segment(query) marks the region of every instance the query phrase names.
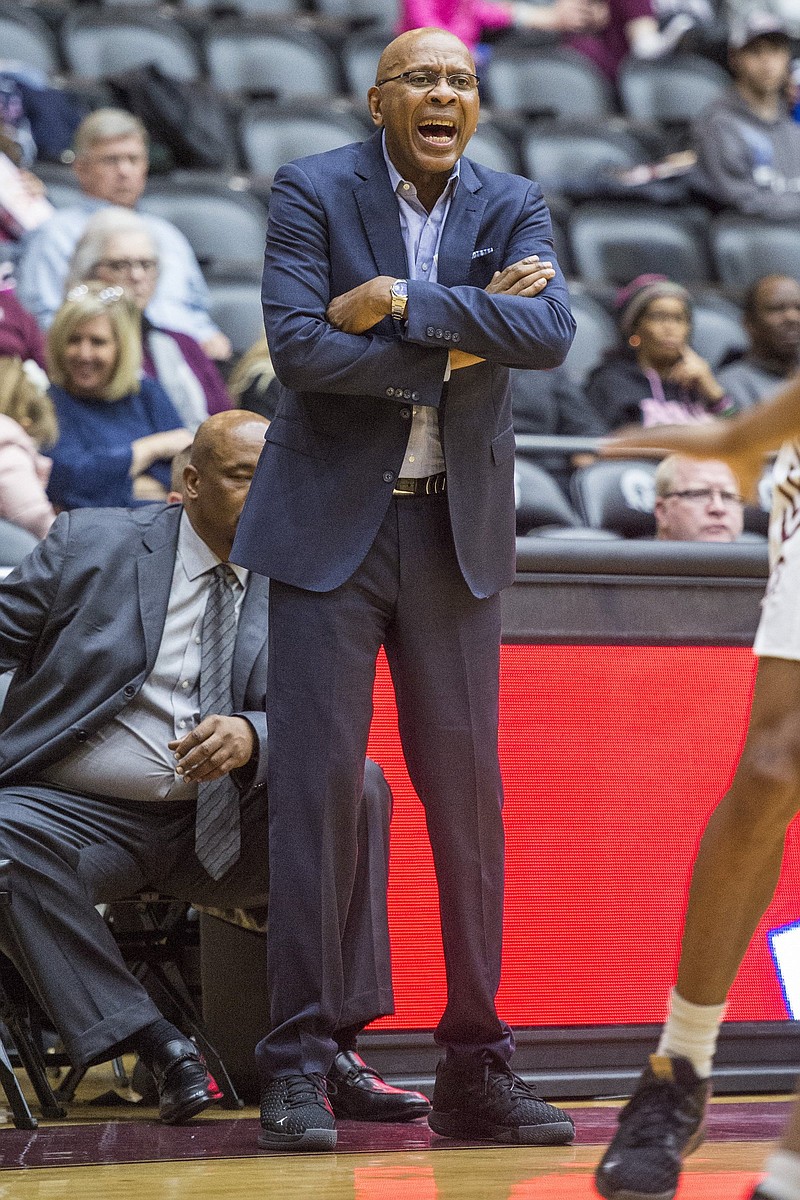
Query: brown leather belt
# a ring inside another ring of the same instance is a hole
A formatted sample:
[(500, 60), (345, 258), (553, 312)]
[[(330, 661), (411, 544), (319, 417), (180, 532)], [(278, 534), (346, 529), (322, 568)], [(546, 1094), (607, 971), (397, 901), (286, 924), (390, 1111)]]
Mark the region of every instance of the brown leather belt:
[(443, 471), (426, 477), (397, 477), (393, 491), (393, 495), (435, 495), (444, 493), (446, 489), (446, 472)]

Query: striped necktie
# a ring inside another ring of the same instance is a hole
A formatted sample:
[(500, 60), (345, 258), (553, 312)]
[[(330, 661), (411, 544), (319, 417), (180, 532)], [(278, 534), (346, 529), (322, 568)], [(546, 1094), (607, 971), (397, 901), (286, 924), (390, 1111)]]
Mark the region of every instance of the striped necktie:
[[(201, 719), (212, 714), (230, 715), (232, 711), (231, 673), (236, 634), (235, 590), (241, 585), (228, 564), (218, 564), (213, 570), (201, 631), (200, 710)], [(217, 881), (239, 859), (241, 845), (240, 832), (240, 794), (229, 773), (216, 780), (199, 783), (196, 812), (195, 849), (197, 857), (211, 877)]]

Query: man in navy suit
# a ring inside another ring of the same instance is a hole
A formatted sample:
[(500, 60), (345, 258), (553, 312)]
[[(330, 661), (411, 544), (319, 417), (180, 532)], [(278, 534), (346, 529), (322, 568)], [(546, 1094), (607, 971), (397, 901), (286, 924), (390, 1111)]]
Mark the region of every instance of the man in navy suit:
[(324, 1084), (343, 995), (340, 938), (353, 885), (356, 807), (370, 722), (375, 661), (383, 644), (392, 671), (406, 763), (426, 813), (438, 882), (449, 998), (435, 1037), (443, 1049), (429, 1123), (438, 1134), (546, 1144), (569, 1142), (575, 1133), (569, 1116), (538, 1098), (508, 1067), (514, 1039), (494, 1008), (501, 958), (504, 850), (497, 743), (500, 590), (514, 580), (514, 450), (508, 368), (549, 368), (563, 361), (574, 333), (565, 284), (553, 257), (550, 220), (538, 186), (518, 177), (494, 172), (460, 157), (477, 125), (479, 103), (474, 61), (462, 42), (440, 29), (404, 33), (384, 50), (368, 101), (377, 132), (369, 141), (291, 163), (277, 172), (271, 197), (263, 287), (266, 331), (282, 392), (237, 533), (232, 559), (271, 577), (268, 691), (271, 916), (268, 949), (272, 1031), (256, 1050), (263, 1081), (260, 1145), (328, 1150), (337, 1138)]
[[(264, 419), (248, 412), (228, 411), (209, 418), (198, 430), (182, 480), (183, 505), (150, 505), (135, 509), (80, 510), (60, 515), (48, 537), (0, 586), (0, 668), (15, 670), (2, 713), (0, 732), (0, 858), (9, 859), (13, 901), (0, 947), (14, 962), (55, 1023), (73, 1063), (86, 1066), (135, 1050), (156, 1077), (162, 1121), (180, 1123), (207, 1107), (215, 1097), (194, 1045), (166, 1021), (123, 961), (109, 928), (94, 907), (149, 888), (218, 909), (262, 905), (267, 899), (266, 758), (267, 580), (227, 565), (234, 533), (263, 442)], [(391, 793), (376, 763), (368, 763), (359, 818), (358, 885), (342, 945), (348, 980), (333, 1076), (342, 1113), (359, 1119), (407, 1119), (429, 1110), (424, 1096), (389, 1087), (355, 1054), (355, 1037), (364, 1024), (393, 1009), (385, 897)], [(215, 576), (223, 571), (235, 606), (229, 706), (202, 713), (204, 614)], [(238, 787), (230, 794), (240, 820), (239, 851), (224, 870), (211, 873), (198, 856), (195, 815), (201, 785), (230, 775)]]

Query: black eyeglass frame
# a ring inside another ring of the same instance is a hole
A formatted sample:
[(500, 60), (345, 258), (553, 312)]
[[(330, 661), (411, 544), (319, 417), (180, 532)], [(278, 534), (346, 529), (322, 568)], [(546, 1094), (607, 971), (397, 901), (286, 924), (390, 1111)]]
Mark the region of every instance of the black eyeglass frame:
[[(441, 79), (445, 78), (449, 86), (453, 90), (460, 93), (477, 90), (480, 82), (480, 77), (473, 73), (465, 72), (452, 72), (446, 75), (442, 72), (438, 72), (435, 79), (431, 78), (426, 90), (431, 90), (436, 87)], [(433, 69), (420, 68), (420, 69), (402, 72), (394, 76), (377, 81), (375, 86), (380, 87), (387, 83), (399, 80), (403, 80), (408, 86), (413, 87), (410, 81), (410, 76), (420, 75), (434, 76)], [(474, 82), (466, 89), (456, 87), (450, 80), (460, 77), (468, 78)], [(415, 90), (424, 90), (420, 88)]]

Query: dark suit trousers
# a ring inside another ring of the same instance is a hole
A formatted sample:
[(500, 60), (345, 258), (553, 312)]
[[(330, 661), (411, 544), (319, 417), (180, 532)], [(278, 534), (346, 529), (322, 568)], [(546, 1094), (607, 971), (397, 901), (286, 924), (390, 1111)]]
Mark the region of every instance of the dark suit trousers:
[(332, 592), (318, 593), (271, 581), (268, 667), (270, 856), (270, 915), (268, 947), (272, 1032), (258, 1045), (257, 1056), (264, 1078), (299, 1071), (326, 1073), (336, 1048), (331, 1033), (341, 1022), (343, 995), (342, 929), (352, 908), (356, 851), (356, 803), (372, 713), (375, 664), (380, 645), (385, 645), (398, 703), (401, 739), (411, 779), (424, 806), (438, 884), (449, 999), (435, 1036), (450, 1054), (477, 1055), (487, 1048), (506, 1060), (513, 1049), (510, 1031), (497, 1017), (494, 1000), (500, 977), (504, 862), (502, 794), (497, 747), (500, 598), (475, 599), (463, 580), (453, 546), (446, 496), (394, 498), (369, 554), (351, 578)]
[[(172, 897), (214, 907), (246, 907), (267, 902), (267, 789), (258, 788), (242, 802), (242, 858), (215, 883), (194, 856), (194, 803), (134, 803), (64, 792), (42, 783), (0, 788), (0, 856), (12, 859), (12, 918), (22, 952), (0, 941), (0, 949), (11, 958), (52, 1019), (73, 1062), (83, 1065), (110, 1057), (109, 1050), (160, 1016), (148, 993), (125, 965), (110, 930), (94, 905), (130, 897), (142, 889), (157, 889)], [(360, 898), (342, 950), (346, 979), (345, 1024), (363, 1024), (393, 1009), (386, 903), (391, 794), (378, 766), (369, 763), (363, 803), (359, 806), (357, 891)], [(266, 998), (253, 996), (253, 1004), (266, 1004)]]

